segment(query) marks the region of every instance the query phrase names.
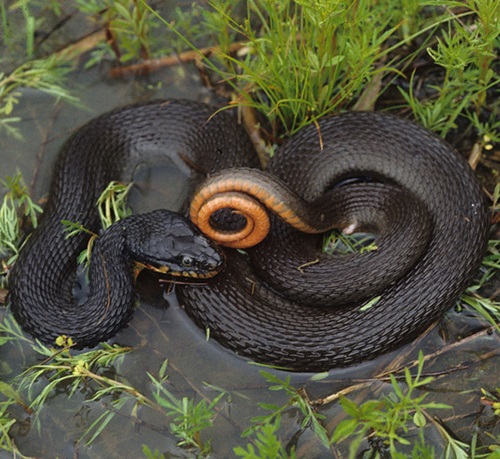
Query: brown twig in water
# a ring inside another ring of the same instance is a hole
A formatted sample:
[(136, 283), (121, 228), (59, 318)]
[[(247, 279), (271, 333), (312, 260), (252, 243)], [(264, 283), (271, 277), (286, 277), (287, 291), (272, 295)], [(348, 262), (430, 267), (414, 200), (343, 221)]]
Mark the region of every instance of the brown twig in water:
[(106, 35), (104, 30), (99, 30), (97, 31), (85, 36), (76, 42), (70, 45), (65, 47), (56, 53), (56, 55), (71, 55), (69, 56), (79, 55), (83, 54), (95, 48), (97, 44), (98, 44), (106, 39)]
[[(121, 67), (116, 67), (110, 70), (110, 75), (113, 78), (118, 78), (133, 75), (143, 75), (151, 73), (165, 67), (196, 61), (201, 59), (221, 50), (221, 46), (214, 46), (188, 51), (173, 55), (152, 59), (147, 59), (139, 63)], [(246, 43), (236, 42), (229, 45), (229, 53), (235, 52), (246, 46)]]

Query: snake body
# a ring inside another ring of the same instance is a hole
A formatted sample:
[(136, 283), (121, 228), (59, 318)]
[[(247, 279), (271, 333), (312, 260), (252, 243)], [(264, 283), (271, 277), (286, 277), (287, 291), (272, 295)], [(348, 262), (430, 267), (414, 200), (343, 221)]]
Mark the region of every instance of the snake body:
[[(201, 328), (210, 330), (210, 336), (237, 353), (257, 361), (303, 371), (323, 370), (365, 360), (410, 340), (436, 320), (451, 307), (477, 271), (485, 250), (488, 231), (487, 202), (470, 168), (447, 144), (421, 127), (399, 118), (375, 113), (352, 113), (319, 120), (318, 125), (303, 129), (280, 148), (269, 164), (270, 183), (275, 179), (323, 215), (333, 207), (343, 216), (333, 227), (361, 229), (372, 226), (380, 233), (380, 249), (368, 254), (338, 257), (323, 256), (318, 250), (318, 236), (303, 234), (273, 215), (269, 237), (244, 253), (226, 249), (225, 269), (203, 286), (181, 286), (176, 291), (187, 312)], [(94, 230), (98, 222), (94, 202), (110, 180), (127, 180), (139, 161), (158, 159), (165, 155), (195, 164), (205, 175), (230, 174), (233, 167), (257, 169), (257, 160), (246, 134), (228, 113), (213, 114), (209, 107), (194, 102), (160, 101), (119, 109), (94, 119), (68, 139), (57, 161), (48, 203), (40, 227), (33, 232), (14, 267), (10, 281), (10, 303), (15, 316), (24, 328), (45, 342), (60, 334), (77, 335), (77, 342), (90, 346), (113, 335), (130, 319), (132, 307), (115, 308), (114, 300), (91, 295), (94, 313), (86, 315), (87, 307), (76, 307), (68, 292), (75, 255), (86, 242), (82, 235), (77, 242), (64, 238), (60, 220), (77, 221)], [(389, 243), (393, 225), (416, 228), (407, 248), (405, 235), (395, 247)], [(196, 256), (214, 271), (220, 260), (206, 264), (206, 243)], [(387, 224), (383, 213), (395, 214), (395, 223)], [(194, 232), (183, 241), (198, 245)], [(389, 189), (403, 189), (395, 199), (390, 197)], [(371, 307), (361, 307), (376, 295), (378, 299)], [(128, 286), (125, 296), (133, 295)], [(114, 284), (105, 292), (115, 291)]]
[(189, 279), (208, 277), (221, 270), (223, 258), (221, 253), (183, 216), (166, 211), (157, 211), (149, 214), (132, 216), (115, 224), (95, 243), (89, 272), (90, 294), (82, 305), (73, 298), (77, 257), (88, 243), (89, 235), (84, 232), (68, 238), (63, 225), (64, 220), (80, 224), (88, 230), (99, 233), (100, 224), (96, 201), (112, 180), (130, 181), (134, 170), (140, 163), (169, 159), (179, 161), (178, 152), (208, 169), (229, 166), (228, 158), (216, 157), (218, 151), (228, 151), (237, 156), (242, 148), (250, 148), (243, 142), (236, 142), (224, 133), (234, 127), (232, 119), (224, 114), (216, 123), (207, 123), (212, 111), (202, 105), (187, 102), (159, 101), (116, 110), (94, 119), (79, 129), (65, 142), (56, 160), (48, 200), (38, 228), (28, 238), (9, 276), (9, 302), (14, 316), (24, 329), (43, 342), (52, 344), (59, 335), (70, 336), (77, 347), (92, 346), (113, 336), (128, 323), (133, 313), (135, 301), (133, 286), (134, 262)]
[[(209, 288), (180, 290), (184, 303), (204, 306), (187, 308), (188, 312), (200, 326), (210, 330), (210, 336), (239, 354), (261, 362), (297, 370), (318, 371), (363, 361), (411, 340), (441, 317), (455, 302), (477, 271), (485, 252), (489, 227), (489, 215), (484, 195), (470, 167), (448, 144), (422, 127), (403, 119), (378, 113), (348, 113), (324, 119), (302, 130), (279, 149), (269, 163), (268, 172), (276, 176), (306, 201), (314, 203), (327, 191), (350, 186), (351, 182), (385, 183), (404, 189), (426, 208), (431, 220), (431, 231), (428, 244), (410, 270), (401, 270), (398, 280), (391, 279), (382, 291), (377, 290), (378, 279), (404, 261), (396, 254), (391, 257), (382, 256), (381, 265), (371, 273), (364, 271), (364, 261), (374, 253), (336, 259), (320, 253), (318, 238), (295, 230), (277, 218), (272, 219), (270, 236), (244, 255), (236, 252), (228, 253), (225, 272), (213, 279)], [(323, 291), (335, 290), (340, 306), (324, 305), (317, 299)], [(413, 212), (414, 204), (409, 201), (400, 205)], [(373, 298), (377, 299), (371, 307), (366, 307)]]

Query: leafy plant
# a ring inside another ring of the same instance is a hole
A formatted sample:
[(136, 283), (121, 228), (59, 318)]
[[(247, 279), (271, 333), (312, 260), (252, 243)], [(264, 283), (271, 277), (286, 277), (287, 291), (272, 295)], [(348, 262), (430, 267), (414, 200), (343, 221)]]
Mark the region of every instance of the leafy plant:
[(3, 401), (0, 405), (0, 449), (11, 452), (15, 450), (15, 446), (13, 442), (9, 436), (9, 431), (12, 425), (17, 421), (11, 417), (7, 411), (8, 405)]
[(1, 181), (2, 186), (7, 190), (3, 197), (3, 201), (0, 207), (0, 256), (5, 257), (11, 255), (6, 261), (2, 261), (2, 269), (0, 274), (5, 274), (8, 268), (18, 256), (22, 233), (20, 227), (21, 225), (20, 220), (24, 218), (29, 219), (31, 227), (36, 227), (38, 220), (38, 214), (42, 212), (41, 207), (34, 203), (22, 178), (21, 173), (13, 177), (7, 177), (5, 181)]
[[(127, 197), (133, 183), (126, 185), (112, 180), (101, 194), (98, 199), (96, 204), (98, 209), (102, 228), (106, 229), (114, 223), (132, 214), (130, 207), (127, 206)], [(63, 220), (62, 223), (66, 232), (66, 238), (71, 237), (81, 232), (84, 232), (90, 235), (87, 246), (78, 257), (78, 263), (88, 265), (93, 245), (98, 235), (84, 227), (80, 222), (74, 222)]]
[(134, 183), (124, 184), (112, 180), (101, 194), (97, 202), (101, 222), (103, 229), (106, 229), (114, 223), (132, 214), (131, 210), (127, 205), (127, 200), (128, 194)]
[[(150, 49), (150, 43), (152, 39), (151, 33), (154, 29), (155, 21), (151, 21), (150, 15), (144, 3), (140, 1), (118, 0), (120, 1), (103, 1), (95, 3), (104, 10), (107, 26), (110, 34), (113, 51), (118, 59), (122, 62), (126, 62), (139, 56), (143, 58), (149, 58), (151, 54)], [(79, 4), (83, 9), (88, 8), (87, 2), (78, 1)]]
[[(102, 387), (95, 391), (95, 397), (99, 398), (111, 391), (125, 392), (131, 388), (99, 374), (102, 369), (115, 364), (118, 358), (131, 351), (129, 347), (111, 346), (103, 343), (99, 349), (73, 355), (71, 351), (72, 341), (62, 337), (56, 342), (63, 348), (58, 350), (50, 348), (38, 342), (33, 347), (36, 352), (45, 357), (44, 362), (30, 367), (18, 377), (19, 391), (27, 391), (30, 402), (30, 408), (35, 411), (43, 405), (49, 395), (60, 385), (69, 385), (68, 399), (78, 390), (82, 383), (93, 382)], [(48, 379), (48, 383), (38, 394), (34, 393), (35, 388), (34, 383), (44, 376)]]
[[(266, 371), (260, 371), (261, 375), (271, 384), (268, 389), (271, 391), (284, 391), (289, 398), (288, 402), (284, 405), (280, 406), (272, 403), (259, 403), (260, 407), (270, 412), (269, 414), (257, 416), (252, 419), (252, 425), (243, 432), (242, 436), (257, 435), (261, 442), (266, 438), (270, 439), (271, 443), (274, 443), (273, 438), (274, 433), (280, 425), (281, 416), (290, 409), (297, 409), (300, 413), (302, 417), (300, 429), (311, 429), (325, 447), (329, 447), (330, 443), (326, 429), (321, 423), (326, 417), (318, 412), (311, 403), (305, 390), (300, 388), (296, 388), (291, 385), (290, 376), (282, 379), (275, 375)], [(268, 445), (265, 447), (272, 447)]]
[(156, 449), (153, 452), (147, 445), (143, 445), (143, 452), (146, 458), (149, 459), (165, 459), (165, 456)]
[[(229, 36), (243, 36), (246, 43), (245, 53), (235, 58), (222, 47), (214, 55), (215, 63), (205, 60), (208, 66), (223, 78), (236, 92), (236, 103), (250, 106), (262, 112), (273, 127), (274, 132), (292, 134), (305, 125), (315, 121), (326, 114), (336, 112), (351, 105), (367, 82), (378, 72), (383, 72), (385, 68), (376, 68), (376, 62), (384, 55), (383, 45), (397, 28), (387, 28), (387, 20), (375, 14), (368, 2), (359, 3), (356, 7), (340, 0), (310, 0), (274, 2), (270, 0), (250, 0), (247, 4), (247, 13), (245, 19), (239, 21), (224, 1), (214, 1), (210, 3), (213, 10), (204, 16), (206, 22), (215, 22), (214, 17), (219, 17), (220, 29), (218, 42), (224, 44)], [(369, 35), (362, 33), (368, 25), (372, 31)]]
[(179, 399), (172, 394), (164, 385), (164, 378), (159, 380), (150, 375), (149, 376), (155, 388), (154, 397), (161, 408), (165, 410), (166, 415), (171, 418), (170, 427), (171, 432), (179, 439), (178, 444), (179, 446), (198, 449), (201, 457), (207, 457), (211, 450), (210, 442), (201, 440), (201, 432), (212, 426), (216, 413), (214, 409), (217, 404), (224, 395), (222, 392), (210, 402), (204, 399), (197, 402), (186, 397)]
[[(160, 380), (149, 374), (155, 390), (154, 400), (144, 395), (132, 386), (123, 378), (108, 376), (110, 368), (119, 364), (122, 358), (133, 349), (102, 343), (98, 349), (76, 353), (72, 352), (72, 341), (64, 336), (59, 337), (56, 342), (58, 349), (48, 347), (38, 342), (33, 342), (24, 338), (18, 324), (9, 316), (0, 325), (0, 331), (4, 336), (2, 344), (12, 337), (18, 337), (30, 343), (34, 351), (45, 360), (31, 366), (13, 380), (12, 384), (0, 382), (0, 393), (6, 397), (5, 401), (0, 401), (0, 448), (5, 445), (6, 449), (13, 447), (7, 430), (15, 421), (6, 410), (14, 403), (19, 404), (34, 417), (35, 424), (39, 422), (38, 414), (48, 398), (63, 388), (69, 399), (84, 386), (87, 395), (85, 403), (100, 401), (105, 407), (104, 411), (90, 424), (78, 441), (89, 446), (124, 407), (129, 400), (133, 401), (132, 415), (141, 404), (159, 412), (170, 420), (171, 433), (179, 439), (179, 446), (198, 449), (200, 457), (205, 457), (210, 452), (210, 443), (201, 439), (201, 432), (211, 426), (216, 414), (215, 407), (225, 393), (220, 394), (210, 402), (204, 399), (198, 402), (186, 397), (179, 399), (166, 389), (163, 384), (167, 379), (166, 372), (168, 361), (166, 360), (160, 369)], [(45, 378), (47, 382), (40, 390), (38, 382)], [(26, 394), (27, 403), (21, 394)]]
[[(492, 280), (500, 268), (500, 240), (490, 240), (488, 246), (488, 251), (482, 263), (482, 274), (475, 284), (471, 285), (461, 296), (461, 302), (473, 308), (483, 317), (490, 322), (495, 329), (500, 333), (500, 301), (497, 301), (493, 298), (489, 298), (485, 297), (479, 293), (480, 289), (484, 286), (486, 282)], [(499, 185), (496, 189), (500, 189)]]
[[(418, 429), (420, 445), (423, 445), (423, 428), (427, 425), (429, 417), (427, 411), (432, 409), (451, 409), (449, 405), (433, 402), (425, 402), (426, 393), (417, 396), (416, 392), (421, 388), (426, 386), (432, 381), (433, 377), (422, 377), (424, 358), (420, 352), (416, 373), (413, 377), (408, 367), (404, 369), (404, 380), (406, 387), (406, 391), (402, 390), (398, 381), (393, 374), (389, 375), (393, 392), (379, 399), (366, 401), (360, 404), (354, 402), (343, 396), (340, 397), (340, 402), (343, 409), (349, 417), (338, 424), (331, 439), (335, 443), (350, 440), (350, 457), (354, 459), (361, 444), (365, 439), (378, 440), (387, 448), (392, 457), (401, 457), (400, 445), (410, 445), (410, 441), (405, 436), (409, 431), (410, 427)], [(457, 451), (462, 451), (465, 446), (452, 438), (446, 432), (441, 432), (448, 442), (449, 447)]]
[(267, 419), (264, 423), (260, 423), (252, 430), (254, 438), (252, 443), (247, 444), (246, 448), (239, 446), (234, 448), (234, 453), (239, 457), (246, 459), (293, 459), (296, 457), (294, 449), (289, 452), (286, 451), (276, 435), (280, 427), (281, 417), (279, 414), (272, 419)]
[(51, 95), (58, 99), (63, 99), (73, 103), (77, 103), (78, 99), (70, 93), (64, 84), (71, 69), (65, 56), (53, 55), (47, 58), (34, 60), (22, 64), (18, 67), (8, 74), (0, 72), (0, 128), (4, 129), (8, 134), (21, 139), (19, 130), (12, 124), (21, 120), (15, 116), (11, 116), (15, 105), (19, 102), (21, 95), (20, 89), (28, 87), (42, 91)]
[[(490, 112), (489, 120), (485, 120), (483, 112), (486, 108), (488, 91), (500, 84), (500, 76), (492, 65), (496, 55), (495, 50), (498, 46), (500, 31), (498, 20), (500, 9), (499, 3), (495, 0), (468, 0), (464, 2), (446, 2), (448, 9), (453, 6), (467, 9), (460, 18), (456, 17), (446, 30), (442, 31), (436, 46), (427, 48), (428, 53), (436, 65), (442, 68), (444, 72), (439, 84), (428, 86), (434, 92), (433, 96), (422, 100), (415, 96), (413, 89), (415, 85), (413, 74), (409, 92), (399, 88), (420, 123), (444, 137), (453, 129), (457, 127), (457, 119), (461, 116), (468, 117), (481, 136), (488, 134), (490, 138), (497, 137), (500, 123), (494, 110)], [(469, 27), (464, 16), (473, 14), (476, 19), (475, 26)], [(427, 4), (442, 6), (443, 1), (432, 1)], [(478, 114), (482, 114), (481, 120)]]

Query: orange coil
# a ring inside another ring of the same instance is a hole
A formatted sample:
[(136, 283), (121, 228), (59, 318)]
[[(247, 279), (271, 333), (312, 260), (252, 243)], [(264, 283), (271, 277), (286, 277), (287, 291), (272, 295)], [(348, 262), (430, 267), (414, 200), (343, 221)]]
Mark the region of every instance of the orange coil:
[[(268, 214), (265, 208), (259, 201), (244, 193), (240, 192), (223, 192), (211, 195), (203, 193), (198, 194), (191, 204), (191, 219), (205, 235), (221, 245), (228, 247), (242, 249), (251, 247), (262, 241), (268, 234), (270, 227), (270, 223)], [(245, 218), (246, 222), (245, 227), (232, 231), (215, 228), (211, 223), (210, 219), (213, 214), (222, 209), (229, 209)]]

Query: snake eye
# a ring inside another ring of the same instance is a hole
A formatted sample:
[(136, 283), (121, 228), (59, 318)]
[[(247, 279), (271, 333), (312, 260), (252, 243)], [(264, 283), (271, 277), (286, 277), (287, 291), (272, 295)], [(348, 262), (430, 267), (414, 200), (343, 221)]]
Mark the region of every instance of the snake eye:
[(190, 267), (192, 266), (194, 261), (191, 257), (187, 256), (184, 256), (181, 261), (181, 264), (185, 267)]

